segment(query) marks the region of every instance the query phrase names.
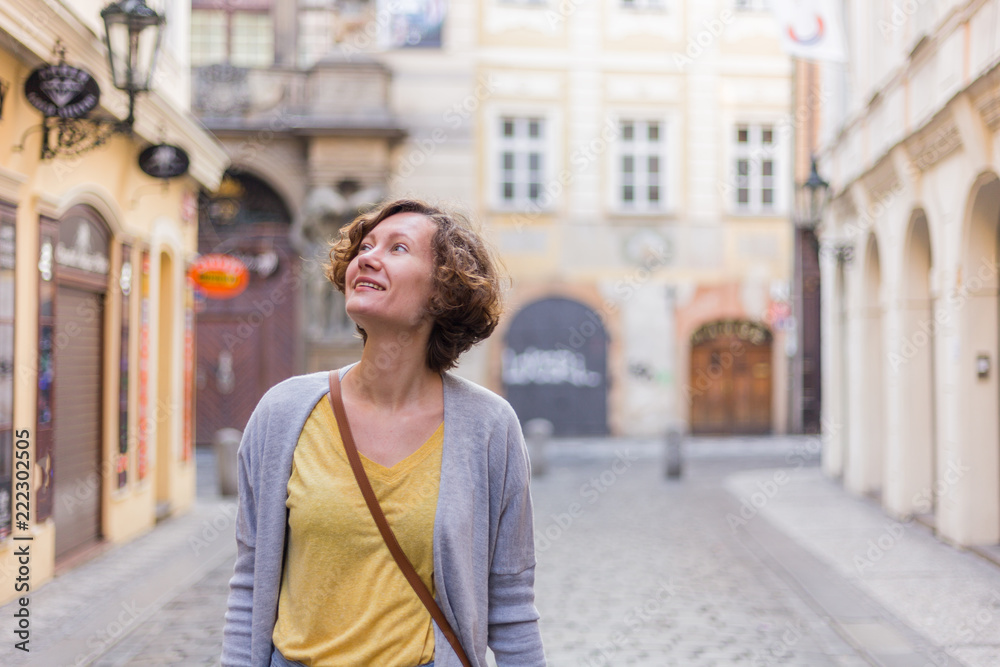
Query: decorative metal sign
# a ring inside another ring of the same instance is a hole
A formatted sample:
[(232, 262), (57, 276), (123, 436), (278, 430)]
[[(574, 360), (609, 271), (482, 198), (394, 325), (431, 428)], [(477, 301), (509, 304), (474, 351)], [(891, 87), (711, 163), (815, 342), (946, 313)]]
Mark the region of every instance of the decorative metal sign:
[(146, 148), (139, 156), (138, 163), (141, 170), (152, 177), (166, 179), (182, 175), (188, 171), (190, 160), (188, 154), (180, 147), (168, 144), (158, 144)]
[(82, 118), (98, 104), (100, 96), (100, 89), (95, 79), (86, 71), (64, 64), (44, 66), (37, 68), (30, 74), (25, 83), (25, 98), (35, 107), (48, 117), (71, 118)]
[(106, 275), (109, 271), (110, 263), (108, 254), (106, 234), (91, 219), (78, 215), (74, 215), (60, 222), (60, 238), (55, 249), (55, 261), (59, 265), (93, 273)]
[(697, 345), (721, 337), (734, 337), (753, 345), (763, 345), (771, 340), (771, 334), (766, 327), (754, 322), (739, 320), (723, 320), (709, 323), (700, 327), (691, 337), (691, 345)]
[(249, 271), (246, 265), (238, 259), (229, 255), (215, 253), (201, 256), (191, 265), (188, 275), (198, 288), (204, 292), (206, 297), (217, 299), (227, 299), (236, 297), (247, 288), (249, 281)]

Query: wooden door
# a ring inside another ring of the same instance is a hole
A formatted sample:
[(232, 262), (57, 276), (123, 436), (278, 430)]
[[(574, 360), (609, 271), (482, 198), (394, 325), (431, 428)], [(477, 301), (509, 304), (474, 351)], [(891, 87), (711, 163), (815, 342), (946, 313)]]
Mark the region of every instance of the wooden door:
[(723, 335), (698, 342), (692, 347), (689, 392), (691, 399), (690, 428), (694, 434), (762, 434), (771, 432), (771, 398), (772, 384), (771, 357), (772, 351), (770, 342), (754, 344), (731, 335)]

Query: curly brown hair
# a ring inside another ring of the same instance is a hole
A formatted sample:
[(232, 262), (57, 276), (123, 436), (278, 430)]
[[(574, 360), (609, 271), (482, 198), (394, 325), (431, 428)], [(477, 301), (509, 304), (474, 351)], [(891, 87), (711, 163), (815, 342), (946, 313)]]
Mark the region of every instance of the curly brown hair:
[[(503, 309), (502, 296), (502, 265), (476, 231), (467, 217), (454, 211), (447, 211), (416, 199), (398, 199), (381, 205), (360, 215), (340, 229), (340, 238), (331, 244), (328, 263), (324, 267), (326, 277), (343, 293), (348, 264), (356, 257), (363, 239), (380, 223), (391, 216), (402, 213), (417, 213), (430, 219), (437, 226), (431, 242), (435, 260), (433, 282), (434, 290), (427, 309), (434, 322), (426, 352), (426, 363), (431, 370), (439, 373), (455, 367), (459, 356), (477, 343), (489, 337), (497, 326)], [(366, 343), (367, 334), (362, 327), (355, 325)]]

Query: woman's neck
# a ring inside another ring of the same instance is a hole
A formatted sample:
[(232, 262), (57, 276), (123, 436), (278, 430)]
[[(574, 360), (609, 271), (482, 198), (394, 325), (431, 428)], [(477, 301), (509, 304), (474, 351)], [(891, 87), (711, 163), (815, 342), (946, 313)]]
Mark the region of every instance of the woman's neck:
[(360, 362), (343, 378), (348, 390), (356, 398), (380, 409), (395, 411), (425, 400), (430, 392), (441, 387), (441, 376), (427, 367), (426, 361), (427, 337), (404, 333), (399, 335), (379, 336), (369, 335), (364, 347)]

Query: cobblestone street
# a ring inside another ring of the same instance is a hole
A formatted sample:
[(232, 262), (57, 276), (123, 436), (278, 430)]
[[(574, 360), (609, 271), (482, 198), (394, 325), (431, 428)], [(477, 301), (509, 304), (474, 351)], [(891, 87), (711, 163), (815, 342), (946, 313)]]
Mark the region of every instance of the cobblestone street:
[[(1000, 654), (1000, 568), (972, 554), (960, 552), (938, 542), (921, 527), (906, 527), (908, 545), (897, 550), (898, 571), (890, 555), (870, 571), (851, 572), (859, 548), (891, 522), (872, 503), (851, 498), (820, 476), (804, 439), (694, 441), (687, 445), (683, 478), (665, 479), (659, 443), (635, 441), (562, 442), (548, 446), (548, 470), (533, 480), (538, 558), (537, 596), (547, 654), (552, 667), (613, 665), (684, 666), (761, 665), (995, 665)], [(213, 665), (218, 663), (226, 595), (233, 562), (232, 501), (213, 494), (214, 462), (209, 452), (199, 452), (200, 500), (193, 512), (164, 523), (150, 534), (60, 576), (33, 594), (33, 651), (30, 660), (2, 646), (3, 665)], [(915, 591), (909, 577), (919, 579), (929, 557), (952, 578)], [(828, 539), (839, 516), (850, 516), (852, 536)], [(801, 507), (826, 506), (811, 522)], [(953, 590), (953, 605), (937, 592)]]

